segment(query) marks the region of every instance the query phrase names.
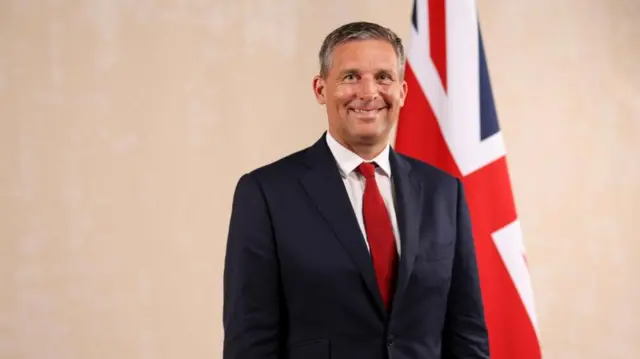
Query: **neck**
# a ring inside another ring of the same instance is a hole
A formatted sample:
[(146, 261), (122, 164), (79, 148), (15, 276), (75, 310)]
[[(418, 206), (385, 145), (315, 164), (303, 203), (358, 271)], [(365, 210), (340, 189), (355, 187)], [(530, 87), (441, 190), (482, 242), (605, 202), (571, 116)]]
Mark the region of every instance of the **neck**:
[(351, 143), (346, 141), (341, 137), (336, 135), (333, 131), (329, 130), (329, 132), (334, 139), (344, 147), (348, 149), (356, 154), (365, 160), (372, 160), (382, 152), (387, 145), (387, 142), (383, 141), (369, 142), (364, 141), (359, 143), (355, 142)]

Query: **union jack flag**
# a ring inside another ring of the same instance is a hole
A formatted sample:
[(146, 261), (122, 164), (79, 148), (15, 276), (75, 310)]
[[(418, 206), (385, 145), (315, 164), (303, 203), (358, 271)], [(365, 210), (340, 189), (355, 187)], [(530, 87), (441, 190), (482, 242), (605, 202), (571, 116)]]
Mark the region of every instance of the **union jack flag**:
[(412, 16), (412, 33), (407, 55), (406, 78), (409, 88), (404, 106), (401, 111), (395, 139), (395, 148), (400, 152), (432, 164), (463, 180), (469, 206), (475, 241), (492, 359), (536, 359), (541, 357), (533, 295), (519, 220), (514, 202), (507, 164), (505, 147), (496, 114), (475, 1), (471, 0), (414, 0)]

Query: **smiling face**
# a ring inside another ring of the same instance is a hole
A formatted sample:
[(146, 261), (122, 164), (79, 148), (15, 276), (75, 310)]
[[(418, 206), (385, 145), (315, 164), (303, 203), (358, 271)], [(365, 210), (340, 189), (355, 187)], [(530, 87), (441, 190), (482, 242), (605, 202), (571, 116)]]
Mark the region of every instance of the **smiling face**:
[(329, 131), (334, 138), (344, 146), (363, 156), (362, 151), (370, 152), (371, 157), (375, 157), (388, 143), (390, 131), (398, 120), (399, 110), (403, 106), (407, 87), (399, 72), (399, 61), (392, 45), (385, 40), (370, 39), (346, 42), (335, 47), (331, 57), (331, 65), (325, 77), (319, 76), (314, 77), (314, 89), (318, 103), (326, 105), (329, 124)]

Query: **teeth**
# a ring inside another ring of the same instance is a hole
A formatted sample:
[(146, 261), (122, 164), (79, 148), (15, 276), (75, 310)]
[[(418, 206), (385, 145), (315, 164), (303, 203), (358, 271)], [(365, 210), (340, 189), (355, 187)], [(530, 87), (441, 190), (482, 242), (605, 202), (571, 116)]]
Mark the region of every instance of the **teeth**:
[(369, 110), (358, 109), (354, 109), (355, 112), (360, 113), (371, 113), (379, 111), (377, 109)]

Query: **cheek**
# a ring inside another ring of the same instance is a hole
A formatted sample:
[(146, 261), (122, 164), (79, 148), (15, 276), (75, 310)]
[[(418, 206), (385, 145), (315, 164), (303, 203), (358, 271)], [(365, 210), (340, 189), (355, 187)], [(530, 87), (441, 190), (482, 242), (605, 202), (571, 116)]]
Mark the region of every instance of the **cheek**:
[(345, 104), (349, 102), (354, 98), (355, 94), (355, 92), (351, 87), (347, 86), (341, 86), (337, 88), (336, 88), (334, 92), (333, 93), (333, 97), (336, 103), (341, 104)]
[(386, 102), (394, 107), (398, 107), (402, 104), (402, 100), (400, 91), (394, 88), (390, 88), (385, 91), (382, 92), (382, 95), (385, 101)]

